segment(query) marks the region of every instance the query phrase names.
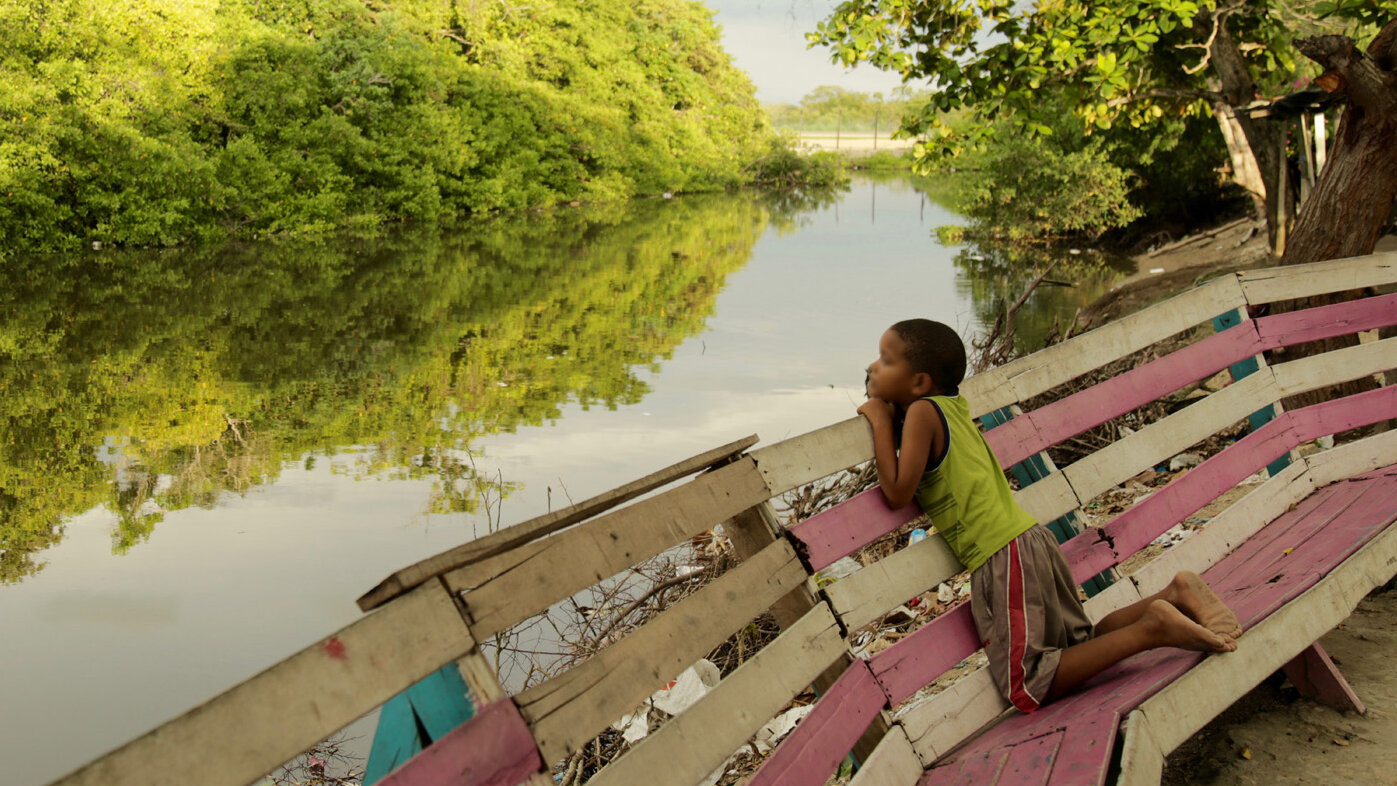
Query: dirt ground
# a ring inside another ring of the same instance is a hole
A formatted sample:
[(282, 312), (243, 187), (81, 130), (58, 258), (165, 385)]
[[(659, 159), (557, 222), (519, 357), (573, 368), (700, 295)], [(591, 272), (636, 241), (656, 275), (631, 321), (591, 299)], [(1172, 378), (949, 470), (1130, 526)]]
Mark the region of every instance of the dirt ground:
[[(1397, 648), (1397, 588), (1391, 583), (1363, 600), (1355, 613), (1320, 640), (1367, 707), (1367, 714), (1342, 713), (1303, 698), (1279, 675), (1264, 682), (1168, 757), (1163, 781), (1170, 786), (1212, 784), (1228, 786), (1286, 784), (1397, 784), (1397, 672), (1391, 655)], [(1094, 327), (1226, 272), (1268, 265), (1263, 238), (1250, 221), (1239, 221), (1169, 244), (1137, 257), (1139, 271), (1081, 314)], [(1389, 235), (1380, 242), (1377, 251), (1397, 251), (1397, 236)]]

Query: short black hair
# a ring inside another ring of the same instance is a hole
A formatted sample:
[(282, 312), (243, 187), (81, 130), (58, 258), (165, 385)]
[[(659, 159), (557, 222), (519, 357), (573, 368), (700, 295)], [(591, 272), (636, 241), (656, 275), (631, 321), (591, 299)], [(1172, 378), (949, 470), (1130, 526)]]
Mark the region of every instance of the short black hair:
[(920, 318), (901, 321), (890, 327), (904, 341), (906, 358), (912, 371), (930, 375), (938, 391), (946, 395), (958, 395), (958, 388), (965, 375), (967, 361), (964, 345), (958, 334), (951, 328), (939, 322)]

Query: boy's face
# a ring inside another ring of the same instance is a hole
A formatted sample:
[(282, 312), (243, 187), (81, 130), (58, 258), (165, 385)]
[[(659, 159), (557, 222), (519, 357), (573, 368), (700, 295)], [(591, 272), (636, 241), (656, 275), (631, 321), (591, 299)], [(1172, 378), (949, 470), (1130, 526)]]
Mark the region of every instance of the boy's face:
[(930, 377), (924, 373), (914, 373), (906, 358), (904, 340), (894, 331), (889, 329), (880, 337), (878, 358), (867, 367), (868, 378), (867, 391), (870, 396), (905, 406), (932, 392)]

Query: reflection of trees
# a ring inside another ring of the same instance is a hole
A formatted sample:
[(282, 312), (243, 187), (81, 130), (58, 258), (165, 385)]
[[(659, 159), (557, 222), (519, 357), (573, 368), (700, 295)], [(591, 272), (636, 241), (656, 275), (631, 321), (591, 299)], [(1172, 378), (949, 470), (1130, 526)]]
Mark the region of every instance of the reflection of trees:
[(553, 420), (567, 401), (610, 407), (636, 402), (648, 391), (633, 369), (652, 366), (703, 325), (727, 274), (745, 263), (770, 214), (786, 211), (740, 196), (642, 202), (601, 212), (569, 211), (464, 223), (452, 230), (375, 239), (16, 262), (0, 274), (0, 581), (17, 581), (39, 569), (31, 556), (62, 538), (62, 519), (105, 502), (119, 516), (113, 549), (122, 552), (145, 539), (167, 511), (215, 504), (221, 494), (242, 492), (277, 478), (285, 462), (337, 455), (336, 467), (362, 476), (432, 479), (432, 512), (473, 512), (508, 493), (512, 484), (475, 473), (468, 444), (481, 435)]
[(1131, 270), (1131, 261), (1092, 253), (1073, 254), (1064, 249), (1047, 249), (971, 243), (959, 250), (953, 261), (962, 275), (960, 285), (969, 295), (979, 324), (990, 325), (1009, 303), (1015, 301), (1035, 278), (1052, 267), (1045, 280), (1015, 314), (1015, 345), (1024, 352), (1040, 349), (1046, 338), (1056, 330), (1065, 330), (1078, 309), (1095, 299), (1107, 286)]
[(849, 189), (847, 185), (840, 188), (811, 188), (771, 189), (761, 192), (760, 197), (761, 202), (770, 212), (771, 223), (784, 235), (809, 224), (812, 219), (812, 213), (832, 206), (844, 198)]

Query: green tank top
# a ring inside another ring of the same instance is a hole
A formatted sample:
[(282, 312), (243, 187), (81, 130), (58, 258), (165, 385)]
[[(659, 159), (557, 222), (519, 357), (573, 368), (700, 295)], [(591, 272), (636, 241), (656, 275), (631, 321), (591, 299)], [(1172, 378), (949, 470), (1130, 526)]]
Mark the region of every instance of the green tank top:
[(953, 552), (968, 569), (973, 570), (1037, 522), (1033, 517), (1017, 505), (1002, 469), (971, 417), (964, 397), (931, 396), (926, 398), (939, 410), (946, 428), (947, 442), (945, 451), (939, 461), (932, 457), (915, 494), (916, 501)]

